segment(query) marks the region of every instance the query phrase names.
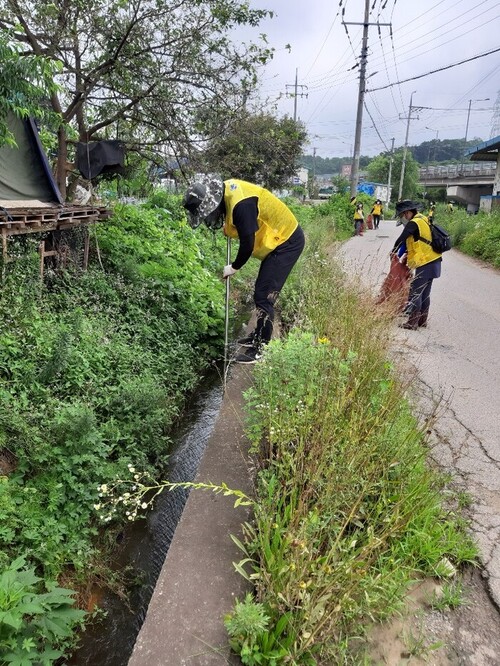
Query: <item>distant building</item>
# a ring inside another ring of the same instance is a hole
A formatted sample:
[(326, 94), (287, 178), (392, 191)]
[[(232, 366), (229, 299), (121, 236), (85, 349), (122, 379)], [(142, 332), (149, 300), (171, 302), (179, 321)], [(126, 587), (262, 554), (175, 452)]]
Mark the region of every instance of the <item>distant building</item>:
[(387, 202), (390, 200), (390, 193), (387, 184), (383, 184), (365, 181), (360, 183), (359, 183), (357, 188), (358, 192), (362, 192), (382, 201)]
[(292, 184), (295, 186), (303, 186), (307, 188), (309, 178), (309, 174), (308, 169), (304, 167), (300, 167), (292, 178)]

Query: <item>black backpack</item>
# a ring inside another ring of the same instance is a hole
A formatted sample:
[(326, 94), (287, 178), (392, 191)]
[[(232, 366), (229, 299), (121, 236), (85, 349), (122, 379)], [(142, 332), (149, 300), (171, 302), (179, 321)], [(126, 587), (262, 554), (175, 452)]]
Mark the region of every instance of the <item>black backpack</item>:
[(429, 222), (429, 224), (431, 231), (431, 241), (421, 238), (419, 239), (431, 246), (434, 252), (441, 254), (451, 249), (452, 245), (450, 236), (446, 230), (442, 227), (436, 224)]

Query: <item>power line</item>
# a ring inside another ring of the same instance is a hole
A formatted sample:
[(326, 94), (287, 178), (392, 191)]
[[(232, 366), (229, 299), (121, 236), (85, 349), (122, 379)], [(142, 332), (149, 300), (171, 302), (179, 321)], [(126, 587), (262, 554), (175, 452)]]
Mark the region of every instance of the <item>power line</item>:
[[(425, 54), (442, 47), (452, 41), (456, 41), (457, 37), (462, 37), (477, 29), (483, 28), (483, 24), (476, 26), (443, 43), (442, 40), (443, 35), (449, 34), (458, 27), (440, 33), (439, 37), (435, 37), (425, 42), (428, 44), (433, 41), (440, 40), (438, 46), (420, 52), (416, 52), (415, 47), (398, 54), (399, 58), (411, 53), (411, 57), (405, 59), (399, 62), (399, 64), (409, 62)], [(310, 90), (325, 90), (338, 84), (338, 78), (343, 72), (331, 70), (321, 76), (316, 82), (310, 81)], [(400, 30), (392, 32), (392, 25), (390, 29), (390, 34), (395, 73), (399, 80), (398, 64), (396, 60), (396, 53), (394, 43), (394, 34), (400, 34)], [(371, 66), (376, 65), (383, 60), (386, 68), (385, 56), (381, 38), (380, 43), (382, 53), (382, 57), (379, 55), (370, 58)], [(489, 0), (484, 0), (451, 21), (454, 21), (464, 16)], [(350, 46), (356, 60), (357, 58), (354, 47), (346, 26), (344, 25)], [(421, 41), (419, 37), (418, 39), (405, 43), (406, 47), (417, 41)], [(400, 89), (399, 91), (401, 106), (405, 107)], [(469, 20), (469, 25), (471, 20), (479, 18), (484, 13), (476, 15)], [(431, 31), (443, 30), (444, 25)], [(418, 17), (419, 19), (430, 11), (429, 10)], [(344, 79), (342, 84), (348, 80)], [(450, 21), (446, 24), (449, 25)]]
[(500, 51), (500, 47), (489, 51), (455, 63), (430, 71), (426, 73), (422, 74), (409, 78), (379, 87), (368, 90), (365, 92), (372, 92), (386, 89), (391, 87), (397, 85), (422, 78), (432, 74), (440, 72), (475, 60), (492, 54)]
[(342, 0), (340, 0), (339, 8), (328, 31), (320, 48), (313, 62), (307, 72), (304, 78), (308, 78), (307, 77), (313, 68), (322, 52), (323, 49), (333, 28), (340, 13), (340, 8), (342, 5)]
[[(448, 27), (451, 23), (464, 16), (489, 0), (484, 0), (470, 9), (451, 20), (444, 25), (439, 26), (429, 33), (440, 31), (438, 36), (428, 39), (427, 36), (425, 42), (419, 37), (409, 42), (404, 42), (404, 47), (410, 47), (409, 49), (398, 53), (399, 60), (399, 64), (405, 63), (420, 57), (425, 54), (442, 47), (451, 42), (456, 42), (457, 39), (463, 37), (473, 31), (479, 29), (484, 29), (484, 21), (474, 27), (470, 28), (466, 31), (459, 34), (446, 42), (443, 42), (443, 37), (461, 28), (463, 24), (447, 30), (443, 31), (444, 26)], [(394, 35), (403, 36), (407, 34), (399, 29), (390, 33), (393, 52), (396, 75), (399, 79), (394, 47)], [(469, 27), (472, 21), (478, 19), (486, 12), (497, 8), (496, 4), (479, 14), (475, 15), (467, 20), (467, 24)], [(428, 44), (438, 41), (437, 46), (428, 49), (424, 51), (416, 49), (430, 45)], [(371, 65), (378, 64), (382, 58), (378, 55), (371, 59)], [(401, 61), (402, 57), (411, 54), (411, 56)], [(416, 42), (418, 46), (410, 46)]]
[(384, 146), (387, 152), (388, 148), (379, 131), (371, 114), (367, 106), (366, 101), (364, 101), (364, 107), (368, 114), (373, 124), (373, 126), (380, 140)]

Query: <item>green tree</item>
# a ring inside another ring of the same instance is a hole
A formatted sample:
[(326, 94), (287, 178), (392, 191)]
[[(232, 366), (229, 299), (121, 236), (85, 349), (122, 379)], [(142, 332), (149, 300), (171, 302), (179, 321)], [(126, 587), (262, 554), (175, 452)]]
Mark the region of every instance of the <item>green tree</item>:
[(278, 189), (286, 185), (299, 167), (300, 158), (307, 135), (303, 124), (287, 116), (280, 119), (268, 113), (255, 114), (244, 112), (235, 116), (219, 136), (213, 138), (204, 156), (207, 169), (219, 172), (225, 177), (234, 177), (259, 183), (271, 189)]
[(425, 141), (417, 146), (410, 146), (409, 149), (417, 162), (422, 165), (431, 162), (443, 162), (447, 163), (454, 162), (462, 162), (466, 149), (474, 147), (483, 140), (479, 138), (475, 138), (467, 141), (465, 146), (463, 139), (449, 139)]
[(345, 194), (350, 191), (350, 184), (349, 179), (341, 175), (336, 176), (332, 177), (332, 184), (337, 190), (338, 194)]
[(49, 3), (36, 0), (6, 0), (0, 9), (0, 29), (9, 30), (22, 45), (25, 53), (45, 57), (61, 63), (60, 92), (53, 91), (50, 99), (52, 108), (63, 120), (58, 128), (57, 183), (65, 195), (68, 170), (68, 139), (76, 139), (83, 142), (107, 138), (121, 138), (128, 147), (149, 156), (162, 155), (187, 156), (194, 147), (198, 148), (205, 131), (202, 120), (208, 108), (213, 118), (224, 118), (231, 109), (243, 104), (256, 82), (256, 68), (272, 57), (272, 50), (266, 44), (264, 35), (258, 44), (231, 41), (230, 34), (238, 26), (257, 26), (263, 18), (273, 14), (265, 10), (251, 9), (245, 0), (56, 0)]
[[(402, 198), (410, 198), (415, 196), (418, 190), (419, 166), (409, 151), (407, 151), (404, 178), (402, 192)], [(368, 179), (375, 182), (384, 183), (388, 182), (390, 158), (389, 153), (383, 153), (371, 160), (367, 167)], [(391, 200), (396, 202), (398, 194), (403, 158), (403, 147), (394, 152), (391, 178), (392, 192)]]
[(6, 144), (12, 146), (16, 145), (14, 136), (8, 127), (6, 120), (10, 113), (22, 118), (31, 115), (40, 118), (47, 114), (42, 102), (54, 88), (53, 79), (55, 68), (53, 64), (43, 57), (32, 55), (28, 57), (23, 55), (21, 45), (14, 41), (7, 32), (0, 33), (0, 146)]

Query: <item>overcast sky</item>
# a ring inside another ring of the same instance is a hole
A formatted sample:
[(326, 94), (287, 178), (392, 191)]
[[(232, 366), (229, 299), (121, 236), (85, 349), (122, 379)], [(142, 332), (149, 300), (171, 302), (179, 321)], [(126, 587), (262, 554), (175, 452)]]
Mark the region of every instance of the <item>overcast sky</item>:
[[(412, 112), (409, 140), (410, 145), (431, 139), (464, 138), (469, 104), (472, 98), (468, 138), (489, 139), (493, 130), (494, 108), (500, 88), (500, 51), (444, 71), (379, 90), (375, 90), (475, 56), (500, 47), (500, 2), (494, 0), (370, 0), (370, 23), (392, 23), (392, 34), (389, 26), (370, 25), (368, 42), (367, 89), (365, 100), (369, 113), (364, 109), (361, 155), (375, 155), (390, 148), (393, 136), (396, 148), (404, 144), (410, 96), (413, 90), (413, 106), (432, 107)], [(342, 21), (363, 23), (365, 0), (250, 0), (251, 7), (275, 11), (275, 17), (262, 23), (253, 34), (265, 33), (271, 46), (276, 49), (274, 59), (261, 74), (261, 98), (276, 99), (283, 95), (277, 104), (279, 114), (294, 115), (294, 99), (284, 94), (293, 92), (297, 68), (299, 86), (298, 91), (309, 96), (297, 97), (297, 117), (305, 123), (311, 140), (307, 151), (323, 157), (352, 155), (359, 81), (359, 60), (363, 30), (361, 25), (342, 25)], [(496, 134), (500, 134), (499, 119), (496, 115)]]

